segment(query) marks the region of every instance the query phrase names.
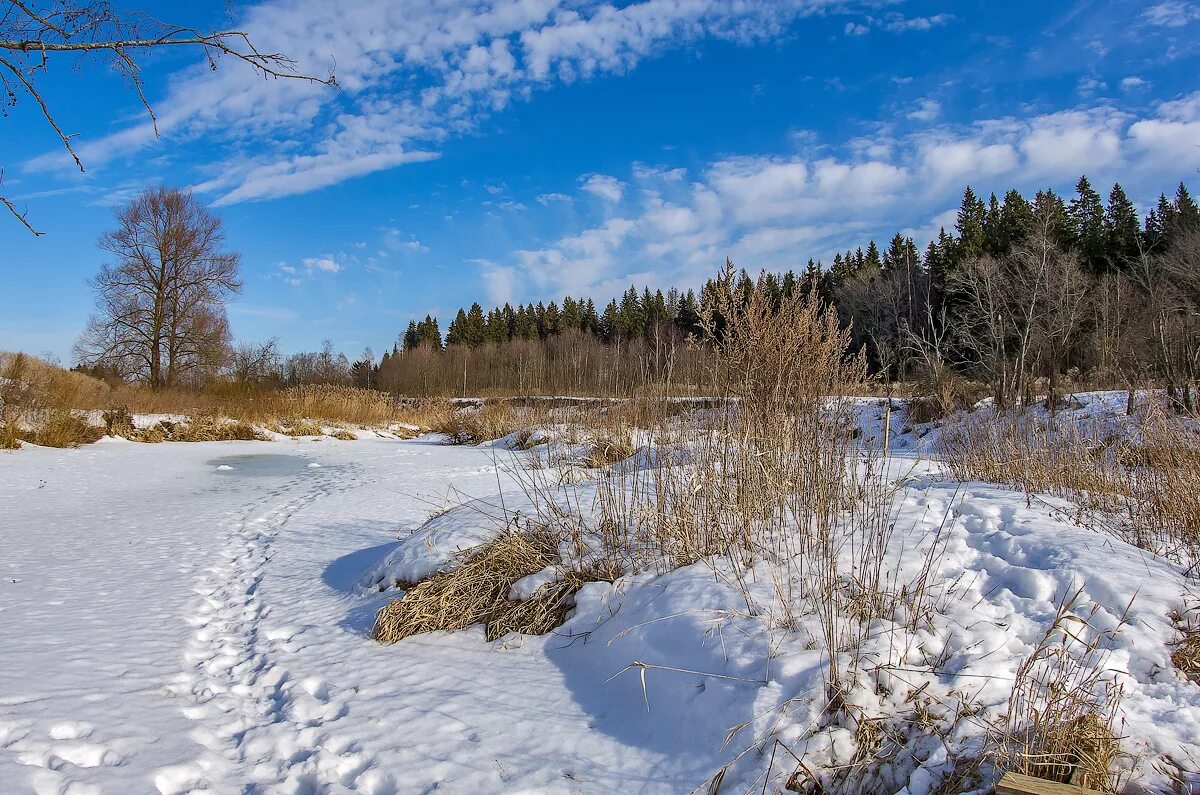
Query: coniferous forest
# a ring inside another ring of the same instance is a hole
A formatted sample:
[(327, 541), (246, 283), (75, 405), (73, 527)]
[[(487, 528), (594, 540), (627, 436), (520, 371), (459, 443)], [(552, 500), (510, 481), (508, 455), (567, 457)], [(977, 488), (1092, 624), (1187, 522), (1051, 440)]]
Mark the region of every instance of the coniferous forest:
[[(1081, 386), (1129, 387), (1155, 381), (1190, 409), (1197, 364), (1200, 299), (1200, 209), (1182, 182), (1142, 217), (1119, 183), (1103, 195), (1083, 176), (1070, 197), (1043, 189), (1031, 198), (1015, 190), (983, 198), (967, 187), (954, 226), (919, 250), (912, 237), (897, 234), (882, 247), (876, 242), (782, 273), (757, 273), (744, 262), (733, 289), (748, 291), (756, 278), (777, 296), (811, 290), (833, 305), (881, 382), (918, 382), (941, 401), (954, 404), (985, 385), (1002, 406), (1044, 392), (1053, 399), (1065, 389)], [(628, 288), (621, 297), (602, 304), (587, 296), (566, 296), (560, 302), (460, 308), (443, 335), (436, 317), (413, 320), (391, 351), (384, 354), (375, 375), (379, 387), (406, 394), (566, 393), (573, 394), (625, 394), (660, 384), (683, 395), (698, 390), (704, 380), (705, 356), (687, 341), (697, 336), (721, 283), (711, 278), (698, 290)]]

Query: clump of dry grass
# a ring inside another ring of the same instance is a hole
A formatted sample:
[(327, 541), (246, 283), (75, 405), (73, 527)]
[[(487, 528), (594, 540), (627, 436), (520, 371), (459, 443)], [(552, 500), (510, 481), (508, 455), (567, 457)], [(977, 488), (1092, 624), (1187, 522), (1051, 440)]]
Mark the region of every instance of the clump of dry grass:
[(17, 431), (17, 438), (40, 446), (62, 448), (72, 448), (93, 443), (104, 435), (103, 429), (90, 425), (80, 417), (68, 411), (54, 411), (49, 413), (33, 431)]
[(383, 643), (393, 643), (415, 634), (443, 630), (459, 630), (474, 624), (490, 622), (501, 607), (507, 604), (507, 597), (512, 584), (522, 578), (541, 571), (557, 560), (557, 550), (552, 539), (546, 534), (510, 532), (500, 536), (469, 554), (456, 569), (431, 576), (406, 592), (402, 598), (383, 607), (377, 615), (371, 637)]
[(938, 451), (957, 480), (980, 480), (1011, 485), (1031, 494), (1048, 493), (1074, 501), (1080, 509), (1080, 519), (1157, 553), (1185, 559), (1200, 556), (1200, 438), (1191, 422), (1153, 405), (1139, 421), (1137, 437), (1105, 436), (1082, 430), (1068, 418), (1053, 418), (1022, 410), (970, 416), (942, 430)]
[(450, 444), (471, 445), (494, 440), (525, 429), (528, 425), (528, 421), (522, 421), (507, 402), (499, 401), (493, 402), (489, 401), (478, 407), (469, 407), (434, 418), (433, 430), (445, 434)]
[(135, 429), (133, 418), (127, 408), (122, 406), (104, 410), (101, 415), (102, 419), (105, 424), (105, 434), (111, 436), (119, 436), (127, 438), (133, 434)]
[(566, 570), (562, 579), (545, 585), (526, 599), (517, 601), (509, 600), (495, 610), (484, 630), (487, 640), (493, 640), (511, 632), (532, 635), (547, 634), (563, 623), (574, 604), (574, 596), (584, 584), (591, 582), (612, 582), (620, 576), (620, 571), (614, 565), (601, 563), (578, 570)]
[(331, 434), (332, 438), (342, 441), (358, 441), (358, 436), (346, 429), (338, 429)]
[(634, 455), (637, 450), (631, 441), (628, 430), (620, 433), (603, 433), (595, 439), (589, 451), (582, 461), (583, 465), (589, 468), (600, 468), (623, 461)]
[(13, 450), (23, 441), (49, 447), (73, 447), (94, 442), (104, 434), (101, 430), (92, 427), (73, 411), (87, 403), (108, 388), (103, 382), (77, 373), (68, 372), (26, 354), (0, 354), (0, 446)]
[(1200, 604), (1196, 604), (1191, 611), (1181, 611), (1173, 617), (1180, 636), (1173, 646), (1171, 653), (1172, 663), (1192, 682), (1200, 685)]
[(22, 444), (18, 435), (18, 429), (15, 423), (9, 422), (4, 422), (0, 427), (0, 449), (9, 450), (19, 449)]
[(950, 373), (942, 373), (937, 377), (929, 377), (919, 380), (915, 386), (915, 393), (908, 403), (907, 419), (911, 424), (918, 425), (940, 421), (949, 417), (958, 412), (968, 410), (983, 396), (983, 389), (964, 379)]
[(1124, 623), (1123, 619), (1114, 629), (1098, 630), (1092, 620), (1098, 609), (1095, 605), (1084, 616), (1081, 604), (1082, 587), (1062, 597), (1053, 621), (1028, 658), (1018, 669), (1009, 701), (1005, 728), (999, 744), (999, 768), (1047, 780), (1078, 785), (1104, 792), (1115, 792), (1112, 768), (1120, 749), (1116, 726), (1122, 688), (1104, 675), (1111, 641)]
[(249, 423), (202, 415), (185, 422), (161, 421), (148, 428), (136, 430), (131, 435), (130, 440), (149, 443), (169, 442), (256, 441), (266, 441), (270, 439)]
[(277, 432), (293, 437), (312, 436), (323, 436), (323, 428), (319, 423), (307, 418), (296, 417), (281, 418), (276, 425)]
[(1115, 495), (1127, 494), (1130, 490), (1118, 464), (1119, 450), (1110, 448), (1108, 441), (1085, 433), (1074, 424), (1053, 421), (1026, 411), (1015, 410), (1001, 413), (987, 413), (966, 417), (960, 422), (947, 426), (940, 437), (938, 451), (957, 480), (978, 480), (1015, 485), (1028, 493), (1052, 493), (1067, 497), (1078, 494)]

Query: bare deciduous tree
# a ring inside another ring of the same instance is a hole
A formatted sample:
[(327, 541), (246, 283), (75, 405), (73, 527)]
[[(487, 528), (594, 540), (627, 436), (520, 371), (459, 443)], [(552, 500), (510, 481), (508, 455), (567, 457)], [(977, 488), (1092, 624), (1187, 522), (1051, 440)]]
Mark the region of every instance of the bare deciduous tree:
[(196, 201), (190, 192), (162, 187), (148, 188), (116, 213), (118, 228), (101, 236), (99, 247), (115, 256), (115, 263), (104, 266), (92, 283), (97, 294), (97, 309), (75, 349), (82, 365), (114, 365), (123, 376), (143, 380), (156, 390), (196, 378), (226, 363), (229, 351), (229, 331), (223, 302), (242, 288), (238, 275), (240, 255), (223, 250), (224, 236), (220, 219)]
[(278, 337), (273, 337), (264, 342), (243, 341), (233, 348), (230, 354), (228, 370), (229, 375), (235, 382), (245, 385), (256, 385), (279, 381), (281, 377), (281, 356), (278, 350)]
[[(216, 70), (219, 57), (226, 56), (246, 64), (264, 78), (286, 78), (336, 86), (334, 75), (320, 78), (296, 72), (294, 61), (281, 53), (261, 53), (244, 30), (203, 31), (190, 26), (169, 24), (142, 12), (118, 10), (105, 0), (84, 1), (74, 0), (0, 0), (0, 103), (13, 105), (23, 97), (33, 102), (82, 172), (83, 166), (72, 145), (71, 136), (63, 130), (38, 84), (53, 57), (66, 56), (86, 58), (124, 76), (151, 117), (156, 136), (158, 131), (154, 113), (144, 93), (140, 66), (136, 60), (148, 50), (186, 46), (202, 50), (211, 68)], [(0, 204), (31, 232), (40, 235), (11, 200), (0, 194)]]

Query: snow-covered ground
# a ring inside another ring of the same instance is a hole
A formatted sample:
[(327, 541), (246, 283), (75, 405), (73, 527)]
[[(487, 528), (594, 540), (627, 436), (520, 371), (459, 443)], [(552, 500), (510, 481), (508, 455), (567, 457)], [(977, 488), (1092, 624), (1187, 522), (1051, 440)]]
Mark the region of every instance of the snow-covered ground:
[[(302, 440), (148, 445), (109, 441), (75, 450), (28, 448), (0, 458), (0, 792), (144, 792), (419, 793), (432, 792), (687, 793), (735, 759), (721, 792), (757, 791), (774, 747), (755, 738), (779, 737), (816, 766), (846, 765), (854, 746), (846, 727), (820, 727), (822, 654), (802, 632), (780, 634), (749, 614), (718, 562), (584, 586), (575, 612), (558, 634), (484, 641), (482, 629), (418, 636), (384, 647), (367, 637), (376, 611), (396, 595), (376, 588), (422, 575), (497, 532), (500, 496), (512, 511), (523, 497), (513, 478), (520, 461), (497, 446), (451, 447), (423, 439)], [(934, 626), (918, 635), (865, 712), (924, 709), (947, 735), (914, 736), (887, 779), (861, 791), (926, 793), (1003, 710), (1014, 673), (1044, 632), (1063, 593), (1083, 585), (1081, 603), (1098, 608), (1096, 626), (1114, 627), (1138, 593), (1106, 662), (1124, 688), (1122, 749), (1139, 758), (1132, 785), (1166, 793), (1167, 775), (1155, 760), (1200, 761), (1200, 687), (1185, 680), (1170, 664), (1171, 612), (1184, 606), (1180, 567), (1071, 523), (1063, 513), (995, 485), (945, 483), (930, 462), (903, 456), (892, 466), (910, 472), (894, 542), (916, 553), (948, 515), (941, 577), (957, 584)], [(979, 719), (951, 725), (951, 714), (970, 702)], [(880, 657), (906, 651), (869, 640), (866, 653)], [(796, 767), (775, 759), (774, 785)], [(730, 728), (749, 726), (726, 744)]]

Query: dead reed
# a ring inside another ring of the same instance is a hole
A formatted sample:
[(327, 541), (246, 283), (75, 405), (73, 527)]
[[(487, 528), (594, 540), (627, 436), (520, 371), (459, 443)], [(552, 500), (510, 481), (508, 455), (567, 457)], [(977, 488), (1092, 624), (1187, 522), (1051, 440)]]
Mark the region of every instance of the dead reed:
[(1033, 410), (1013, 410), (1001, 413), (985, 412), (967, 416), (943, 429), (937, 450), (957, 480), (981, 480), (1014, 486), (1029, 495), (1050, 494), (1068, 499), (1078, 505), (1080, 522), (1112, 533), (1140, 547), (1178, 559), (1195, 559), (1200, 553), (1200, 437), (1192, 423), (1152, 403), (1137, 419), (1136, 433), (1103, 433), (1083, 428), (1068, 416), (1049, 417)]
[(468, 554), (455, 569), (431, 576), (406, 592), (403, 597), (383, 607), (377, 615), (371, 637), (382, 643), (393, 643), (415, 634), (443, 630), (459, 630), (475, 624), (491, 622), (507, 603), (510, 587), (518, 580), (543, 570), (557, 561), (557, 552), (553, 540), (545, 534), (508, 532)]
[(270, 439), (256, 428), (245, 422), (210, 416), (200, 415), (186, 421), (178, 422), (162, 420), (147, 428), (133, 430), (128, 438), (132, 441), (149, 443), (170, 442), (203, 442), (244, 440), (249, 441), (266, 441)]
[(1120, 750), (1116, 728), (1122, 688), (1105, 674), (1112, 640), (1123, 625), (1124, 619), (1111, 629), (1099, 630), (1093, 621), (1099, 607), (1082, 605), (1082, 587), (1063, 595), (1050, 626), (1018, 670), (1009, 702), (1003, 735), (999, 741), (999, 767), (1035, 777), (1115, 793), (1112, 766)]

